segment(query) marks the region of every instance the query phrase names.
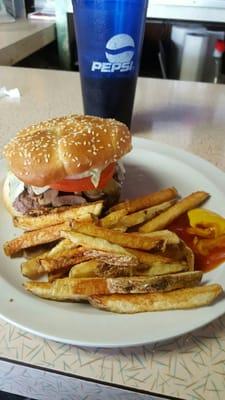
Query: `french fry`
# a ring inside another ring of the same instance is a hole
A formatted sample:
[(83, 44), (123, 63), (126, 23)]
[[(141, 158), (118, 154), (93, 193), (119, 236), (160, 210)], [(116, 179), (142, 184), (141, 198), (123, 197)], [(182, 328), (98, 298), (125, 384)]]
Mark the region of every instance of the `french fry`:
[(157, 275), (162, 275), (175, 273), (189, 270), (190, 269), (188, 265), (185, 261), (178, 261), (171, 258), (167, 257), (157, 254), (153, 254), (146, 252), (141, 251), (139, 250), (129, 249), (129, 253), (130, 252), (138, 258), (140, 264), (149, 267), (145, 269), (144, 269), (141, 274), (144, 275), (152, 276)]
[[(120, 226), (129, 228), (143, 223), (150, 220), (165, 210), (169, 208), (173, 205), (175, 204), (176, 200), (171, 200), (161, 204), (144, 209), (128, 215), (122, 216), (119, 218), (116, 226)], [(127, 210), (123, 209), (121, 210), (115, 211), (108, 215), (109, 216), (113, 214), (114, 213), (118, 213), (121, 211), (127, 212), (125, 211)], [(105, 225), (100, 224), (103, 226), (108, 227)], [(100, 222), (102, 221), (101, 219)]]
[(152, 232), (166, 228), (168, 225), (178, 217), (188, 211), (198, 206), (202, 203), (208, 199), (209, 195), (208, 193), (202, 191), (198, 191), (193, 193), (190, 195), (184, 198), (171, 207), (140, 227), (139, 232), (147, 233), (148, 232)]
[(143, 249), (141, 250), (159, 249), (163, 246), (165, 242), (165, 238), (161, 236), (157, 233), (155, 238), (153, 233), (151, 236), (147, 235), (143, 235), (139, 233), (125, 233), (106, 228), (101, 227), (94, 224), (83, 222), (85, 223), (74, 223), (73, 226), (74, 230), (67, 236), (63, 236), (68, 238), (73, 241), (74, 234), (78, 232), (86, 235), (95, 237), (107, 240), (108, 242), (127, 247), (132, 248)]
[(85, 249), (81, 247), (77, 247), (66, 251), (64, 253), (60, 254), (59, 254), (54, 257), (48, 255), (47, 257), (41, 257), (39, 260), (40, 267), (39, 268), (39, 272), (40, 274), (42, 270), (42, 274), (48, 272), (46, 273), (52, 272), (58, 270), (67, 269), (67, 267), (89, 260), (90, 258), (91, 257), (86, 254), (85, 253)]
[[(40, 256), (37, 256), (22, 263), (21, 266), (21, 271), (22, 275), (28, 278), (32, 279), (36, 279), (43, 275), (45, 272), (40, 264)], [(48, 252), (47, 252), (43, 254), (45, 255), (43, 256), (48, 256)]]
[(122, 210), (113, 211), (107, 215), (103, 218), (102, 217), (99, 221), (100, 226), (107, 228), (110, 228), (115, 226), (120, 223), (121, 219), (126, 215), (127, 215), (128, 211), (125, 209), (120, 209)]
[(119, 255), (126, 256), (127, 258), (127, 262), (132, 262), (135, 266), (137, 263), (137, 258), (133, 255), (132, 255), (126, 250), (121, 246), (116, 244), (113, 244), (104, 239), (100, 238), (95, 238), (85, 234), (79, 233), (72, 231), (62, 231), (62, 236), (66, 238), (71, 240), (75, 245), (84, 247), (87, 249), (86, 254), (90, 253), (90, 249), (102, 251), (106, 253), (118, 254)]
[(88, 299), (91, 305), (97, 308), (117, 313), (125, 313), (129, 314), (134, 313), (152, 311), (158, 311), (182, 309), (190, 309), (209, 305), (215, 301), (223, 291), (222, 287), (217, 284), (213, 284), (206, 286), (196, 286), (198, 287), (179, 289), (174, 291), (162, 293), (128, 294), (98, 295), (93, 296)]
[(73, 282), (77, 280), (72, 279), (63, 278), (61, 279), (57, 279), (52, 282), (46, 282), (28, 281), (23, 284), (24, 288), (28, 291), (42, 298), (53, 300), (62, 301), (68, 300), (77, 301), (87, 300), (87, 295), (83, 294), (79, 294), (75, 292)]
[(62, 240), (48, 252), (48, 255), (51, 257), (55, 257), (59, 255), (59, 256), (66, 251), (67, 251), (75, 247), (73, 243), (68, 239), (64, 239)]
[(106, 251), (95, 249), (86, 249), (84, 254), (90, 257), (90, 259), (96, 259), (108, 265), (119, 267), (133, 267), (138, 266), (138, 260), (135, 256), (128, 252), (123, 254), (110, 251)]
[(108, 264), (104, 262), (99, 259), (95, 259), (76, 265), (71, 268), (69, 273), (69, 277), (73, 278), (94, 277), (111, 277), (146, 276), (167, 275), (173, 273), (182, 272), (188, 270), (188, 266), (184, 263), (180, 263), (173, 261), (159, 261), (156, 256), (154, 262), (152, 259), (151, 265), (144, 264), (140, 263), (140, 264), (134, 266), (124, 265), (120, 265)]
[(104, 278), (67, 278), (59, 279), (50, 284), (47, 282), (37, 282), (31, 281), (24, 284), (25, 288), (38, 296), (54, 300), (76, 300), (79, 295), (83, 300), (90, 296), (98, 294), (129, 293), (146, 293), (163, 292), (185, 287), (190, 287), (200, 282), (202, 274), (199, 270), (194, 272), (189, 272), (171, 275), (167, 275), (159, 277), (140, 277)]
[(21, 264), (21, 271), (22, 275), (27, 277), (31, 279), (35, 279), (38, 278), (45, 273), (45, 271), (42, 266), (40, 260), (49, 257), (53, 257), (59, 256), (64, 252), (74, 247), (74, 245), (70, 240), (66, 239), (65, 239), (63, 240), (62, 240), (55, 246), (49, 251), (46, 252), (38, 256), (32, 258), (26, 261)]
[(108, 264), (104, 262), (99, 259), (95, 259), (76, 265), (72, 267), (69, 273), (69, 278), (80, 278), (103, 277), (105, 278), (110, 277), (119, 277), (128, 276), (149, 275), (146, 273), (149, 269), (149, 266), (140, 264), (135, 266), (131, 265), (132, 266), (126, 265), (118, 265)]
[(5, 243), (3, 247), (6, 255), (11, 256), (23, 249), (38, 245), (55, 241), (61, 238), (61, 230), (67, 229), (69, 225), (68, 223), (63, 223), (56, 225), (40, 229), (34, 231), (26, 232), (14, 239)]
[(173, 187), (169, 188), (167, 188), (160, 191), (151, 193), (147, 195), (134, 199), (125, 201), (117, 204), (110, 209), (110, 212), (123, 209), (127, 210), (128, 214), (133, 213), (142, 209), (148, 208), (176, 198), (177, 196), (177, 190)]
[(14, 217), (13, 220), (14, 226), (27, 230), (31, 231), (55, 225), (66, 222), (68, 220), (74, 219), (75, 220), (87, 220), (92, 221), (91, 215), (99, 216), (101, 214), (103, 207), (103, 201), (98, 201), (98, 202), (81, 205), (72, 206), (62, 211), (58, 211), (55, 208), (55, 212), (52, 212), (45, 215), (37, 216), (28, 216)]
[(34, 258), (22, 263), (21, 267), (21, 271), (22, 275), (27, 277), (31, 279), (36, 279), (40, 277), (46, 273), (54, 272), (59, 270), (66, 269), (71, 266), (86, 260), (90, 259), (90, 257), (84, 255), (82, 250), (77, 248), (68, 250), (66, 255), (60, 255), (53, 257), (46, 254), (43, 256)]
[(159, 231), (156, 231), (148, 233), (140, 233), (142, 232), (138, 233), (144, 237), (147, 237), (156, 239), (158, 238), (164, 242), (164, 246), (162, 247), (166, 247), (168, 245), (175, 245), (180, 243), (180, 238), (174, 232), (167, 230), (163, 230)]
[(76, 265), (71, 268), (69, 274), (69, 278), (87, 278), (100, 276), (98, 272), (101, 266), (107, 264), (105, 264), (99, 260), (95, 259), (93, 259)]

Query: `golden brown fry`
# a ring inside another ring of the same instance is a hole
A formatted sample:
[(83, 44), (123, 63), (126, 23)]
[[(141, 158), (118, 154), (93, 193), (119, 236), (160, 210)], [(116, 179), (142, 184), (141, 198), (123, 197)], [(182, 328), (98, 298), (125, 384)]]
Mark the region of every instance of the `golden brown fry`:
[(77, 223), (73, 224), (74, 231), (72, 231), (66, 236), (62, 233), (63, 236), (68, 238), (73, 241), (73, 236), (78, 232), (86, 235), (95, 237), (107, 240), (108, 242), (116, 244), (120, 246), (123, 246), (131, 248), (135, 248), (145, 250), (160, 248), (164, 245), (165, 241), (164, 237), (160, 237), (158, 233), (155, 238), (153, 233), (151, 236), (145, 235), (138, 233), (125, 233), (106, 228), (101, 227), (94, 224), (83, 222), (85, 223)]
[(53, 300), (63, 301), (68, 300), (79, 301), (87, 299), (86, 295), (77, 294), (74, 289), (73, 281), (72, 279), (68, 280), (68, 278), (61, 278), (63, 279), (58, 279), (51, 282), (41, 282), (31, 281), (25, 282), (23, 286), (24, 286), (26, 290), (42, 298)]
[(104, 262), (99, 259), (94, 259), (89, 261), (76, 265), (70, 269), (69, 277), (77, 278), (104, 277), (104, 278), (111, 277), (135, 276), (142, 275), (148, 275), (147, 272), (150, 268), (146, 265), (138, 264), (140, 265), (118, 265), (108, 264)]
[(63, 254), (59, 254), (54, 257), (48, 255), (47, 257), (41, 257), (39, 260), (40, 267), (39, 268), (39, 274), (40, 274), (42, 270), (42, 274), (48, 272), (52, 272), (58, 270), (60, 270), (64, 268), (67, 269), (67, 267), (89, 260), (91, 258), (89, 255), (85, 254), (85, 249), (81, 247), (77, 247), (69, 250), (66, 250)]
[(45, 243), (49, 243), (61, 238), (61, 230), (67, 229), (69, 225), (68, 223), (64, 223), (40, 229), (34, 231), (26, 232), (14, 239), (5, 243), (3, 247), (6, 255), (11, 256), (16, 253), (23, 249)]
[[(36, 279), (38, 278), (46, 272), (42, 270), (44, 269), (43, 268), (40, 264), (40, 256), (38, 256), (28, 260), (21, 264), (21, 271), (22, 275), (31, 279)], [(48, 254), (48, 251), (41, 256), (45, 256), (45, 258)]]
[(98, 238), (87, 235), (73, 231), (62, 231), (62, 236), (71, 240), (74, 244), (78, 246), (82, 246), (88, 249), (91, 249), (98, 250), (115, 254), (123, 255), (133, 259), (133, 260), (137, 260), (135, 256), (131, 256), (131, 254), (121, 246), (117, 244), (110, 243), (110, 242), (104, 239), (100, 238)]
[(168, 291), (183, 287), (190, 287), (200, 282), (202, 274), (199, 270), (194, 272), (189, 272), (171, 275), (167, 275), (159, 277), (136, 277), (102, 278), (66, 278), (55, 280), (50, 286), (48, 282), (36, 282), (34, 281), (26, 282), (24, 286), (29, 291), (41, 297), (57, 300), (76, 300), (78, 295), (83, 299), (96, 294), (131, 293), (145, 293), (163, 291)]
[[(188, 265), (185, 261), (178, 261), (168, 257), (162, 255), (145, 252), (139, 250), (129, 249), (129, 251), (138, 258), (140, 264), (148, 267), (141, 272), (140, 275), (146, 275), (150, 276), (170, 274), (189, 270), (190, 269)], [(139, 273), (136, 274), (139, 275)]]
[(49, 254), (50, 257), (60, 256), (63, 252), (64, 254), (66, 250), (67, 251), (75, 247), (73, 243), (68, 239), (63, 239), (55, 246), (50, 250), (48, 254)]
[(107, 285), (107, 281), (102, 278), (84, 278), (80, 279), (70, 278), (62, 278), (64, 279), (59, 279), (51, 283), (47, 282), (41, 282), (31, 281), (25, 282), (24, 287), (29, 291), (38, 296), (49, 299), (62, 301), (67, 300), (74, 300), (87, 299), (88, 295), (99, 293), (108, 293)]
[(164, 244), (163, 248), (166, 248), (167, 245), (175, 245), (180, 243), (180, 238), (174, 232), (167, 230), (163, 230), (159, 231), (156, 231), (148, 233), (144, 233), (140, 232), (139, 234), (143, 236), (143, 237), (156, 238), (154, 239), (160, 238), (158, 239), (163, 240)]
[(128, 212), (126, 209), (120, 209), (122, 210), (113, 211), (107, 215), (103, 218), (102, 217), (99, 221), (100, 226), (107, 228), (110, 228), (115, 226), (120, 223), (122, 217), (126, 216)]
[(164, 275), (160, 276), (137, 276), (107, 279), (107, 286), (110, 293), (149, 293), (169, 291), (181, 288), (187, 287), (191, 287), (197, 285), (201, 281), (203, 273), (200, 271), (196, 271), (192, 272), (185, 272), (181, 273)]
[(142, 209), (151, 207), (173, 199), (177, 197), (177, 190), (173, 187), (169, 188), (167, 188), (160, 191), (151, 193), (147, 195), (134, 199), (125, 201), (118, 204), (114, 206), (110, 209), (110, 212), (122, 209), (127, 209), (128, 213), (132, 213)]
[[(165, 210), (169, 208), (173, 205), (175, 204), (176, 200), (171, 200), (161, 204), (144, 209), (128, 215), (122, 216), (118, 221), (118, 226), (123, 226), (128, 228), (134, 226), (138, 225), (150, 220)], [(121, 211), (126, 211), (125, 209), (121, 209), (123, 210), (114, 211), (114, 213)], [(109, 215), (113, 214), (113, 213), (109, 214)]]
[(115, 294), (106, 296), (104, 295), (93, 296), (88, 299), (91, 305), (97, 308), (118, 313), (134, 313), (152, 311), (157, 311), (181, 309), (190, 309), (209, 305), (217, 299), (217, 298), (223, 291), (222, 287), (217, 284), (213, 284), (206, 286), (199, 286), (191, 288), (179, 289), (175, 291), (160, 293), (134, 294)]
[(54, 213), (52, 212), (45, 215), (37, 216), (36, 217), (32, 216), (28, 216), (14, 217), (13, 220), (14, 226), (30, 231), (50, 226), (56, 225), (60, 223), (63, 223), (70, 219), (79, 220), (92, 220), (91, 215), (99, 216), (101, 214), (103, 207), (103, 201), (98, 201), (98, 202), (81, 205), (72, 206), (59, 212), (58, 213), (57, 208)]
[(30, 259), (22, 263), (21, 267), (21, 271), (22, 275), (27, 277), (31, 279), (35, 279), (39, 277), (45, 273), (46, 272), (43, 268), (40, 261), (41, 259), (45, 259), (49, 257), (53, 257), (53, 258), (57, 256), (60, 257), (60, 255), (65, 253), (65, 251), (67, 251), (74, 247), (74, 245), (70, 240), (66, 239), (62, 240), (50, 250), (37, 256)]
[(113, 266), (128, 267), (134, 267), (138, 265), (138, 260), (135, 256), (128, 252), (123, 254), (117, 253), (110, 251), (104, 251), (96, 249), (86, 249), (84, 254), (88, 256), (92, 259), (97, 259), (102, 262)]
[(195, 208), (208, 199), (209, 195), (208, 193), (201, 191), (197, 191), (199, 192), (195, 192), (181, 200), (167, 210), (162, 213), (139, 228), (139, 232), (147, 233), (148, 232), (152, 232), (163, 229), (169, 225), (175, 219), (189, 210)]
[(104, 263), (99, 260), (95, 259), (80, 263), (76, 265), (71, 268), (69, 274), (69, 278), (86, 278), (95, 277), (99, 276), (98, 272), (100, 266), (105, 265)]

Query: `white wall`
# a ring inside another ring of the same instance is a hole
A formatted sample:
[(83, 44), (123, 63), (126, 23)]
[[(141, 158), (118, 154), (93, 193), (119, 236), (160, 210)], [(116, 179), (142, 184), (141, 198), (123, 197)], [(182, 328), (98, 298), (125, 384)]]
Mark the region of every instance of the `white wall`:
[(225, 0), (149, 0), (148, 12), (147, 15), (149, 18), (166, 19), (188, 20), (193, 21), (225, 22)]

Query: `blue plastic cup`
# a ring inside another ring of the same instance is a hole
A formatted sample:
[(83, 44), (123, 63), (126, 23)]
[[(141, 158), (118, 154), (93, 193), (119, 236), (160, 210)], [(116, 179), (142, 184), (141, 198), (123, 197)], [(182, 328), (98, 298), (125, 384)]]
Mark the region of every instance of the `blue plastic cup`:
[(73, 0), (75, 30), (78, 54), (78, 58), (81, 81), (84, 110), (85, 114), (98, 116), (108, 118), (114, 118), (126, 124), (130, 127), (138, 73), (143, 40), (148, 0)]

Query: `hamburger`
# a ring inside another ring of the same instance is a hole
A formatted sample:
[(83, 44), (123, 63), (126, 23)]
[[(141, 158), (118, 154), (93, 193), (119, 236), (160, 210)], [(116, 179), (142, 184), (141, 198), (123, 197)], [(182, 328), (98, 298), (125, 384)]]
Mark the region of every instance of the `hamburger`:
[(3, 188), (3, 197), (7, 208), (13, 216), (24, 215), (40, 215), (48, 212), (54, 208), (86, 203), (104, 199), (104, 207), (109, 207), (118, 201), (124, 174), (123, 168), (120, 162), (121, 158), (131, 150), (131, 135), (126, 125), (113, 119), (105, 119), (93, 116), (69, 115), (45, 121), (21, 130), (5, 147), (4, 155), (8, 163), (9, 169)]

